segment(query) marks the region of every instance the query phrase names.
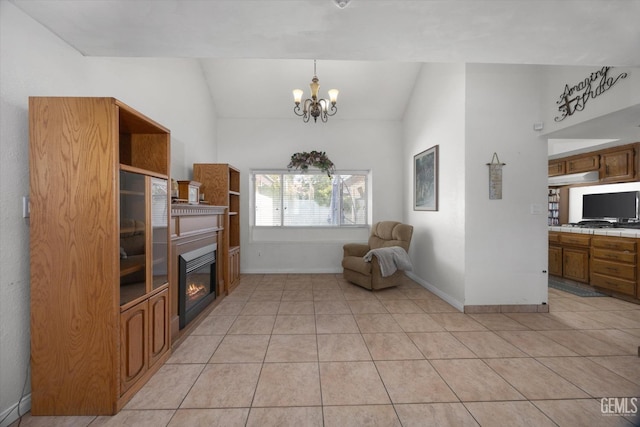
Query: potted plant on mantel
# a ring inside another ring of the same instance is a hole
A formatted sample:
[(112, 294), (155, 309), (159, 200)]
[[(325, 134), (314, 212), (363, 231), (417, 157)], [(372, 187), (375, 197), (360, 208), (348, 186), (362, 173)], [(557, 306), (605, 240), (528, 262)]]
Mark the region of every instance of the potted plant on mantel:
[(326, 152), (312, 151), (310, 152), (301, 152), (295, 153), (291, 156), (291, 160), (287, 167), (290, 169), (294, 168), (299, 169), (303, 172), (306, 172), (310, 166), (315, 167), (326, 173), (329, 178), (335, 171), (335, 164), (327, 157)]

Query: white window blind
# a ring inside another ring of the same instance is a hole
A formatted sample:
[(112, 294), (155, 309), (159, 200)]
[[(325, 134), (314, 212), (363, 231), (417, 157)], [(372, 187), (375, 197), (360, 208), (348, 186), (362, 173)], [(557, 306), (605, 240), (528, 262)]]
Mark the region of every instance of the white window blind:
[(367, 210), (368, 176), (367, 172), (347, 174), (336, 173), (330, 178), (326, 174), (309, 172), (303, 174), (281, 173), (263, 173), (253, 172), (254, 192), (255, 226), (316, 227), (367, 226)]

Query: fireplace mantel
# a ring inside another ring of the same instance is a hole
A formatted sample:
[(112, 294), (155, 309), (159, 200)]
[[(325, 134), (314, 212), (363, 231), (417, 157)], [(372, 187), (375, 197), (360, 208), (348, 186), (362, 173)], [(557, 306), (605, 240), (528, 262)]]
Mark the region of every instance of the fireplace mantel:
[(198, 205), (180, 204), (172, 204), (171, 209), (171, 231), (172, 239), (190, 235), (222, 230), (223, 222), (216, 218), (212, 222), (212, 216), (217, 217), (224, 214), (227, 207), (223, 206)]
[[(180, 255), (211, 244), (219, 244), (219, 235), (223, 229), (224, 217), (227, 207), (223, 206), (179, 204), (172, 204), (171, 209), (171, 264), (171, 281), (170, 285), (171, 299), (171, 312), (170, 316), (172, 341), (174, 345), (180, 341), (180, 337), (186, 334), (197, 323), (197, 319), (181, 331), (179, 327), (178, 298), (178, 260)], [(216, 293), (219, 297), (211, 304), (217, 304), (227, 294), (223, 280), (222, 268), (217, 267), (217, 286)]]

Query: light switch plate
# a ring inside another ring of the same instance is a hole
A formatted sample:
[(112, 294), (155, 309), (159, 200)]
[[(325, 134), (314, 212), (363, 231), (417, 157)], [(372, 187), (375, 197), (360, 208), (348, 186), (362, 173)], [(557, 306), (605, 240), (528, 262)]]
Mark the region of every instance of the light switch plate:
[(542, 210), (543, 209), (541, 204), (537, 203), (532, 203), (530, 206), (530, 214), (533, 215), (539, 215), (543, 213)]
[(28, 196), (23, 196), (22, 200), (22, 204), (23, 218), (29, 218), (30, 216), (30, 201)]

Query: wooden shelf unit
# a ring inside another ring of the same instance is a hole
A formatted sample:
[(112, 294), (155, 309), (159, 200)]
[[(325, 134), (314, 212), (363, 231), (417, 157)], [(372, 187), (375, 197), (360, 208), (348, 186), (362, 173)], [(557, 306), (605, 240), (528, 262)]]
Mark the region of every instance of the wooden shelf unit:
[(227, 210), (224, 220), (224, 230), (222, 234), (222, 250), (226, 255), (224, 262), (224, 288), (227, 293), (231, 292), (239, 282), (240, 274), (240, 171), (229, 164), (195, 163), (193, 167), (193, 179), (201, 183), (200, 189), (206, 201), (212, 205), (226, 206)]
[[(114, 98), (72, 97), (31, 97), (29, 101), (30, 159), (31, 346), (31, 411), (33, 415), (113, 415), (123, 407), (170, 355), (169, 317), (169, 211), (170, 131)], [(141, 210), (139, 224), (121, 226), (123, 199), (138, 199), (124, 202)], [(136, 231), (140, 234), (136, 243), (143, 250), (140, 255), (123, 254), (122, 239)], [(142, 182), (141, 189), (120, 188), (123, 172), (136, 176)], [(154, 202), (156, 207), (165, 203), (166, 225), (160, 216), (151, 213)], [(141, 275), (125, 285), (123, 279), (134, 271)], [(152, 196), (151, 191), (164, 189), (165, 195)]]

